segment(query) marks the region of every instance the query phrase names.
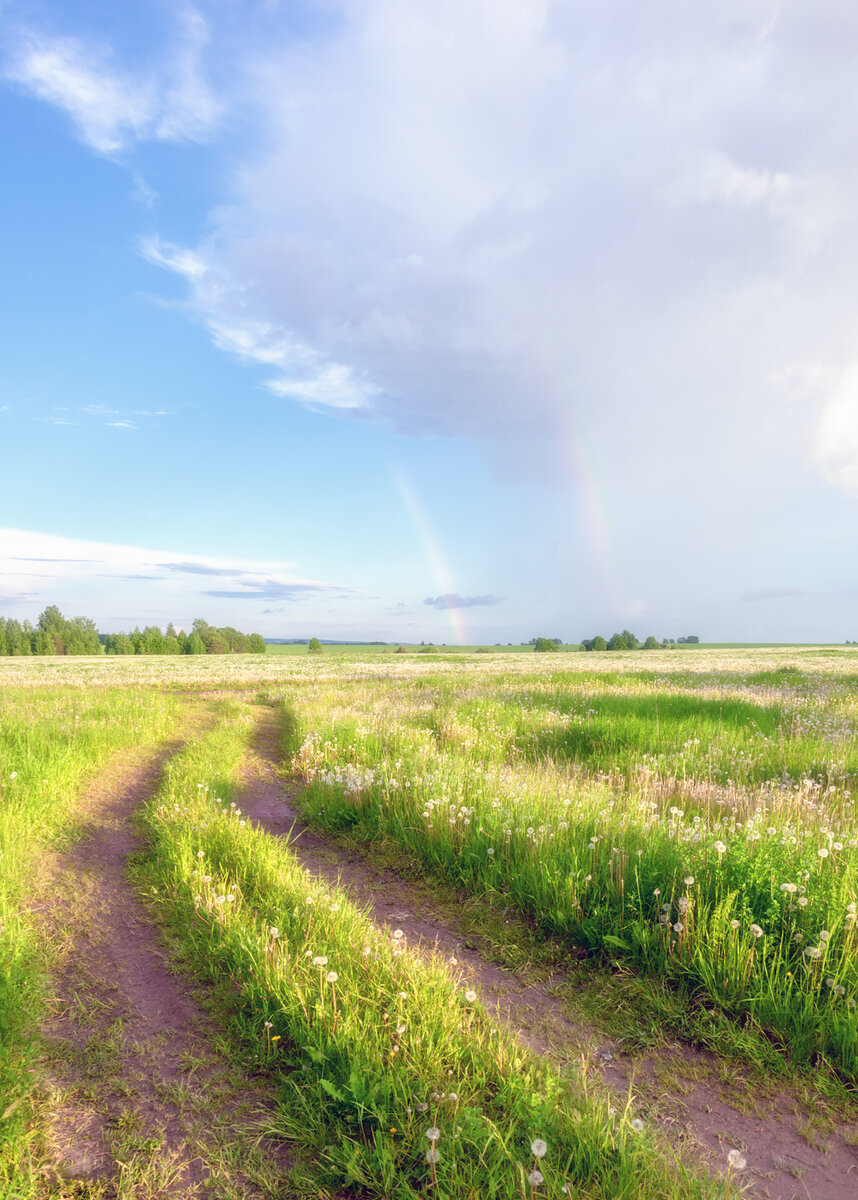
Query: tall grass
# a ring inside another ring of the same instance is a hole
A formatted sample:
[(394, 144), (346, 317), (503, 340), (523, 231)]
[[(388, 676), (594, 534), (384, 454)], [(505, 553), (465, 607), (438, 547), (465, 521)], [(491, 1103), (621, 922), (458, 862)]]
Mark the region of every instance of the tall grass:
[(34, 905), (41, 902), (42, 877), (39, 864), (44, 849), (68, 837), (74, 825), (79, 794), (87, 779), (118, 749), (164, 737), (174, 724), (178, 706), (176, 700), (153, 693), (136, 693), (125, 690), (37, 692), (10, 689), (0, 697), (0, 1196), (26, 1196), (29, 1103), (32, 1079), (28, 1069), (34, 1049), (35, 1030), (41, 1006), (48, 954), (34, 934)]
[(563, 1076), (530, 1055), (496, 1024), (448, 970), (409, 951), (398, 931), (383, 932), (341, 894), (305, 872), (284, 843), (251, 826), (236, 803), (238, 769), (250, 735), (246, 711), (233, 703), (219, 726), (173, 760), (161, 790), (144, 813), (153, 856), (144, 876), (201, 971), (216, 981), (232, 980), (232, 1009), (246, 1048), (260, 1066), (277, 1073), (281, 1083), (284, 1127), (312, 1150), (323, 1183), (353, 1186), (366, 1196), (413, 1198), (431, 1193), (452, 1200), (575, 1195), (590, 1197), (673, 1197), (723, 1194), (723, 1184), (699, 1183), (660, 1149), (627, 1109), (615, 1113), (607, 1102), (589, 1095), (582, 1075)]
[[(501, 677), (458, 686), (445, 679), (417, 681), (409, 687), (365, 680), (293, 692), (300, 737), (291, 741), (292, 765), (307, 782), (301, 810), (317, 824), (391, 839), (454, 882), (477, 894), (498, 895), (534, 918), (544, 930), (672, 980), (700, 1002), (762, 1025), (797, 1062), (826, 1061), (850, 1079), (858, 1073), (858, 957), (855, 950), (858, 859), (854, 809), (855, 736), (850, 696), (818, 680), (816, 690), (803, 681), (801, 699), (772, 700), (770, 680), (758, 696), (746, 682), (747, 697), (710, 699), (644, 678), (608, 683), (600, 694), (563, 680), (508, 681)], [(541, 729), (534, 754), (532, 729)]]

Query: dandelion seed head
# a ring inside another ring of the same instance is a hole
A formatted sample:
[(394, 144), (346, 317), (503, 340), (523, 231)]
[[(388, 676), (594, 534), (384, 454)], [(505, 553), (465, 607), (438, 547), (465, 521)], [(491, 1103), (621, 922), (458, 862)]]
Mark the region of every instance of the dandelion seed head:
[(531, 1151), (535, 1158), (544, 1158), (547, 1152), (547, 1143), (542, 1139), (535, 1139), (531, 1144)]
[(729, 1151), (727, 1156), (730, 1166), (736, 1170), (743, 1170), (747, 1165), (745, 1157), (737, 1150), (733, 1149)]

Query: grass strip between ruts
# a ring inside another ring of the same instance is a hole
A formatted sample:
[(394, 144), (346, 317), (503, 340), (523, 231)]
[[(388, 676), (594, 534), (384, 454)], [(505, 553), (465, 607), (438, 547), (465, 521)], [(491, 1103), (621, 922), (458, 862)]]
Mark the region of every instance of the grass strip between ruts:
[(443, 966), (412, 953), (396, 933), (377, 929), (346, 897), (305, 872), (285, 843), (254, 827), (235, 806), (240, 768), (253, 730), (249, 709), (226, 701), (222, 722), (171, 761), (161, 789), (142, 815), (152, 852), (140, 875), (201, 975), (215, 981), (232, 980), (230, 1006), (249, 1059), (279, 1075), (283, 1130), (313, 1152), (312, 1181), (325, 1187), (353, 1186), (367, 1196), (481, 1198), (563, 1196), (676, 1198), (724, 1195), (731, 1185), (696, 1179), (628, 1111), (614, 1112), (608, 1101), (589, 1094), (581, 1073), (562, 1074), (521, 1048)]

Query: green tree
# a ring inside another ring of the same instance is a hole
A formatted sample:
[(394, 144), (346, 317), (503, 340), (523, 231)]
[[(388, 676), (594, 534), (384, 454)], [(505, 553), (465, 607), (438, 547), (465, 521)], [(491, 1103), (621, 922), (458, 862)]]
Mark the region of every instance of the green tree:
[(625, 637), (622, 633), (617, 632), (607, 641), (607, 648), (609, 651), (624, 650), (628, 648), (628, 646)]
[(556, 652), (559, 650), (559, 644), (555, 639), (540, 637), (534, 641), (534, 653)]
[(642, 649), (649, 650), (658, 649), (660, 648), (660, 644), (652, 634), (646, 638)]
[(206, 647), (199, 632), (196, 629), (188, 636), (186, 654), (199, 655), (206, 653)]
[(250, 653), (263, 654), (267, 652), (267, 645), (263, 636), (257, 633), (254, 633), (249, 636), (250, 648)]
[(159, 626), (150, 626), (143, 629), (143, 648), (141, 652), (146, 655), (158, 655), (164, 653), (163, 646), (164, 639)]
[(105, 651), (107, 654), (120, 655), (134, 655), (134, 646), (130, 637), (126, 634), (121, 632), (107, 635), (105, 639)]
[(69, 629), (69, 639), (65, 653), (83, 655), (94, 655), (101, 654), (103, 650), (96, 626), (92, 619), (85, 617), (75, 617), (68, 623)]
[(308, 653), (313, 654), (318, 654), (322, 653), (322, 645), (317, 637), (312, 637), (309, 642), (308, 647)]
[(624, 630), (622, 635), (626, 642), (626, 647), (632, 650), (636, 649), (640, 644), (638, 638), (633, 633), (628, 630)]

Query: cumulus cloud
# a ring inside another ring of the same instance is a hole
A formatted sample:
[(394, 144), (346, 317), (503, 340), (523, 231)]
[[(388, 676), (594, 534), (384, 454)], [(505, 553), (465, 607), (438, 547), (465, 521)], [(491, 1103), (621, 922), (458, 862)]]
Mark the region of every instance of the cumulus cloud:
[(438, 610), (445, 610), (467, 608), (478, 606), (492, 606), (502, 602), (502, 598), (491, 595), (485, 595), (470, 597), (452, 593), (448, 593), (434, 597), (428, 597), (422, 602), (426, 606), (430, 606)]
[[(858, 15), (827, 4), (811, 13), (758, 0), (712, 4), (680, 24), (667, 0), (642, 10), (618, 2), (585, 9), (551, 0), (502, 4), (339, 0), (326, 35), (303, 41), (280, 37), (247, 57), (244, 86), (255, 101), (260, 138), (236, 173), (232, 200), (215, 213), (211, 235), (188, 247), (146, 245), (148, 259), (186, 279), (189, 305), (220, 347), (268, 371), (271, 390), (291, 400), (390, 421), (403, 433), (490, 437), (514, 434), (521, 458), (530, 440), (548, 450), (579, 429), (625, 421), (631, 435), (648, 420), (682, 423), (690, 440), (704, 422), (741, 416), (761, 428), (767, 417), (760, 383), (802, 344), (830, 354), (839, 343), (825, 331), (821, 311), (835, 315), (828, 246), (852, 224), (851, 181), (841, 168), (857, 119), (831, 98), (853, 69), (850, 48), (858, 45)], [(801, 80), (803, 122), (794, 122), (795, 80)], [(811, 296), (820, 314), (807, 320)]]
[(147, 70), (132, 69), (121, 64), (111, 48), (91, 40), (69, 36), (54, 36), (24, 28), (17, 37), (7, 35), (7, 60), (4, 71), (6, 78), (68, 114), (81, 138), (94, 150), (110, 156), (139, 140), (205, 140), (221, 115), (221, 105), (203, 78), (201, 60), (208, 37), (207, 25), (196, 11), (187, 8), (179, 15), (179, 26), (168, 54)]
[[(604, 473), (615, 490), (653, 480), (641, 443), (655, 435), (677, 467), (711, 482), (734, 453), (737, 425), (773, 483), (783, 476), (770, 445), (779, 417), (780, 392), (765, 385), (802, 360), (838, 374), (848, 367), (858, 235), (851, 155), (858, 132), (858, 108), (841, 100), (852, 93), (858, 38), (858, 9), (829, 0), (803, 7), (770, 0), (706, 0), (678, 23), (673, 0), (639, 6), (620, 0), (585, 7), (556, 0), (412, 0), (331, 0), (323, 19), (300, 29), (282, 5), (259, 6), (252, 22), (235, 22), (225, 7), (207, 9), (209, 24), (189, 8), (154, 66), (141, 66), (88, 39), (29, 33), (11, 43), (6, 76), (68, 113), (88, 145), (112, 155), (140, 140), (205, 138), (227, 114), (236, 131), (222, 200), (184, 245), (156, 235), (140, 243), (147, 261), (182, 280), (187, 298), (181, 308), (206, 328), (215, 346), (259, 370), (275, 396), (348, 418), (385, 420), (402, 433), (503, 440), (505, 477), (525, 472), (580, 482), (587, 466), (581, 446), (610, 444)], [(855, 490), (858, 447), (848, 399), (832, 395), (821, 417), (812, 405), (797, 421), (803, 454), (836, 486)], [(690, 465), (705, 433), (710, 454)], [(227, 79), (215, 97), (209, 78)]]

